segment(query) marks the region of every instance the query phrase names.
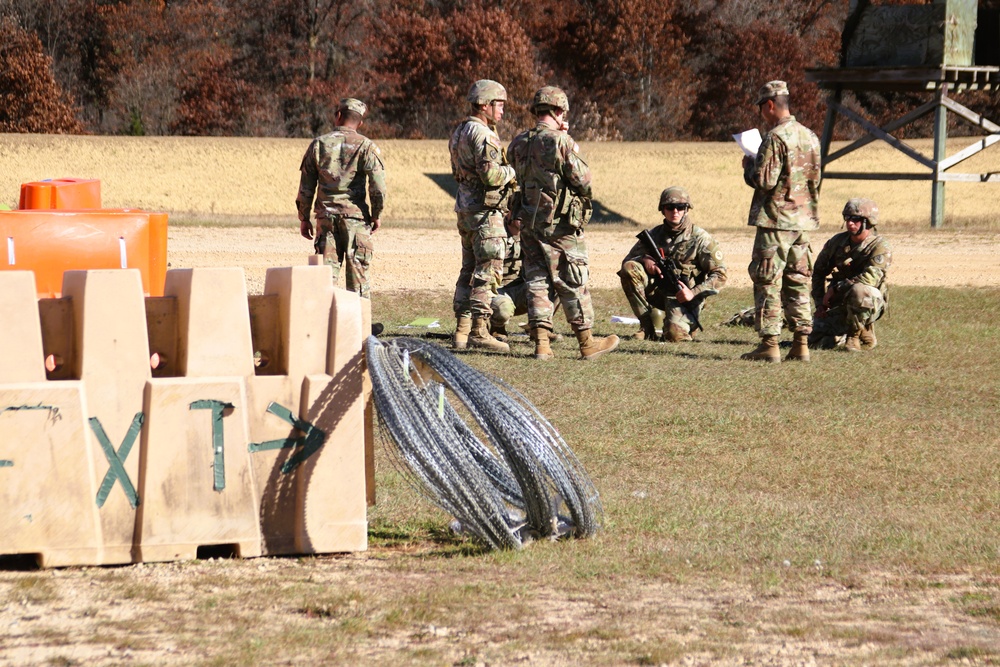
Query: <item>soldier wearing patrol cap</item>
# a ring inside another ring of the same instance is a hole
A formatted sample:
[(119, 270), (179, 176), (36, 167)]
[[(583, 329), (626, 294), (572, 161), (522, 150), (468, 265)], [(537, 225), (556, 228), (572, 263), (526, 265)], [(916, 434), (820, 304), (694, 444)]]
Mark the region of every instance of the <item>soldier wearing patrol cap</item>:
[(700, 313), (706, 298), (718, 292), (726, 282), (727, 276), (723, 254), (718, 244), (706, 230), (694, 225), (689, 212), (693, 209), (688, 191), (684, 187), (674, 186), (665, 189), (660, 195), (659, 210), (663, 217), (663, 223), (649, 231), (661, 257), (674, 262), (681, 280), (676, 285), (666, 285), (656, 279), (662, 272), (641, 242), (635, 244), (624, 259), (618, 274), (627, 299), (641, 326), (633, 338), (677, 342), (692, 340), (694, 321), (686, 304), (693, 304), (696, 316)]
[[(332, 267), (334, 284), (338, 281), (341, 266), (346, 262), (346, 288), (370, 299), (369, 271), (373, 254), (372, 236), (380, 227), (386, 192), (385, 176), (379, 148), (371, 140), (357, 132), (368, 109), (364, 103), (354, 98), (343, 98), (339, 103), (332, 132), (313, 139), (302, 160), (299, 192), (296, 200), (301, 236), (313, 240), (314, 232), (309, 210), (314, 210), (316, 221), (315, 250), (324, 257), (324, 263)], [(366, 181), (369, 205), (366, 201)]]
[(785, 360), (809, 361), (808, 338), (812, 325), (809, 285), (812, 266), (808, 232), (819, 228), (818, 207), (820, 179), (820, 144), (815, 134), (797, 121), (790, 111), (788, 85), (783, 81), (769, 81), (759, 90), (756, 101), (760, 114), (770, 129), (763, 139), (755, 159), (745, 157), (743, 163), (745, 182), (754, 189), (748, 224), (757, 227), (749, 272), (754, 288), (755, 305), (754, 320), (761, 339), (757, 348), (743, 355), (741, 359), (772, 362), (781, 362), (778, 344), (783, 320), (788, 322), (794, 336), (791, 350)]
[(879, 210), (875, 202), (869, 199), (857, 198), (848, 200), (843, 210), (846, 231), (836, 234), (824, 246), (817, 257), (812, 273), (812, 295), (817, 305), (809, 341), (810, 347), (833, 348), (846, 336), (845, 348), (852, 352), (874, 348), (877, 344), (873, 324), (884, 314), (887, 304), (887, 274), (892, 258), (891, 246), (885, 237), (878, 232)]
[(509, 165), (495, 126), (503, 117), (507, 94), (505, 88), (495, 81), (484, 79), (474, 82), (467, 96), (471, 114), (458, 125), (452, 134), (449, 143), (452, 171), (458, 186), (455, 208), (462, 247), (462, 265), (456, 285), (453, 302), (457, 323), (452, 347), (463, 350), (468, 346), (499, 352), (509, 352), (507, 343), (496, 340), (489, 332), (492, 303), (502, 279), (507, 233), (504, 220), (508, 210), (508, 202), (514, 186), (514, 169)]
[(545, 86), (536, 91), (532, 101), (532, 111), (538, 121), (536, 126), (519, 134), (510, 144), (509, 153), (522, 191), (512, 214), (512, 227), (520, 231), (524, 258), (524, 270), (528, 293), (528, 312), (536, 359), (552, 359), (553, 355), (550, 343), (553, 327), (552, 320), (556, 295), (579, 342), (581, 359), (594, 359), (617, 348), (619, 341), (614, 335), (601, 339), (592, 336), (594, 314), (588, 284), (589, 264), (584, 228), (591, 215), (591, 174), (588, 166), (579, 155), (579, 147), (568, 134), (567, 114), (570, 106), (565, 92), (554, 86)]

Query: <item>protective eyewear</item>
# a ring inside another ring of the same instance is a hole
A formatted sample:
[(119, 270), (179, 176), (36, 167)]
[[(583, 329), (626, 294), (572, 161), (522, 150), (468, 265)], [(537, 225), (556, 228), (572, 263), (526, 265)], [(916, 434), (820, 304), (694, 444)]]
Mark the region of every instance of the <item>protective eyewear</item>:
[(847, 215), (844, 218), (845, 222), (859, 223), (863, 223), (867, 220), (864, 216)]
[(668, 211), (685, 211), (690, 207), (686, 204), (671, 204), (667, 203), (669, 204), (665, 204), (663, 208)]

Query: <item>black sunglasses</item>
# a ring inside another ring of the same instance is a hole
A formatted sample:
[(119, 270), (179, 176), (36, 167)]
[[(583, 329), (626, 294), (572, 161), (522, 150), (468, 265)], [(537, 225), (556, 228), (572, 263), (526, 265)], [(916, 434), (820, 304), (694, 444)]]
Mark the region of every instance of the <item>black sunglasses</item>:
[(666, 210), (671, 211), (685, 211), (690, 207), (686, 204), (666, 204), (662, 207)]
[(854, 222), (863, 223), (867, 220), (863, 216), (847, 215), (844, 218), (845, 222)]

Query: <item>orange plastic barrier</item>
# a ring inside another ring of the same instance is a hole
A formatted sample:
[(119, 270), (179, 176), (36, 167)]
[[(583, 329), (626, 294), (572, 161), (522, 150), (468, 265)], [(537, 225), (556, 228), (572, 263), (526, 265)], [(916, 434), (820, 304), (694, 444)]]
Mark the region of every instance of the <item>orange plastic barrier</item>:
[(101, 208), (101, 195), (100, 180), (92, 179), (68, 178), (55, 179), (25, 183), (21, 185), (19, 208), (32, 210), (45, 209), (73, 210)]
[(37, 293), (41, 297), (60, 297), (64, 272), (74, 270), (133, 268), (140, 270), (144, 293), (153, 296), (163, 296), (167, 259), (167, 214), (132, 210), (69, 210), (37, 210), (0, 211), (0, 270), (29, 270), (35, 273)]

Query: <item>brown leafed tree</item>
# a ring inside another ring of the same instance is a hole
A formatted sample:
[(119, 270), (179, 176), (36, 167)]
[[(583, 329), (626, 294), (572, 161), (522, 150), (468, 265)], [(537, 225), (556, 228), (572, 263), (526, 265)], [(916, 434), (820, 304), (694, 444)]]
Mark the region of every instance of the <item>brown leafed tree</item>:
[(497, 8), (471, 4), (441, 16), (425, 7), (391, 10), (374, 20), (371, 38), (379, 71), (372, 79), (373, 117), (383, 135), (440, 138), (446, 137), (457, 120), (466, 115), (468, 107), (465, 97), (472, 83), (478, 79), (493, 79), (506, 86), (509, 101), (500, 134), (507, 136), (531, 122), (527, 103), (543, 81), (536, 69), (536, 56), (530, 40), (521, 27), (509, 14)]
[(700, 95), (692, 117), (692, 127), (700, 138), (712, 140), (728, 140), (733, 133), (761, 125), (761, 120), (755, 103), (757, 90), (767, 81), (781, 79), (788, 83), (791, 93), (792, 112), (798, 120), (818, 133), (822, 130), (825, 106), (817, 85), (805, 82), (805, 69), (813, 64), (808, 44), (798, 35), (787, 32), (784, 28), (766, 23), (756, 22), (739, 29), (721, 30), (717, 56), (701, 74), (708, 83)]
[(671, 0), (582, 0), (577, 21), (568, 26), (566, 45), (562, 52), (566, 58), (560, 67), (571, 74), (575, 83), (574, 97), (581, 108), (589, 101), (597, 104), (626, 138), (641, 140), (673, 139), (686, 134), (686, 126), (694, 96), (691, 73), (686, 64), (685, 44), (687, 40), (675, 20), (675, 3)]
[(43, 51), (42, 44), (37, 35), (24, 31), (12, 17), (1, 17), (0, 22), (0, 132), (23, 133), (80, 133), (84, 130), (76, 116), (77, 110), (53, 77), (51, 60)]

